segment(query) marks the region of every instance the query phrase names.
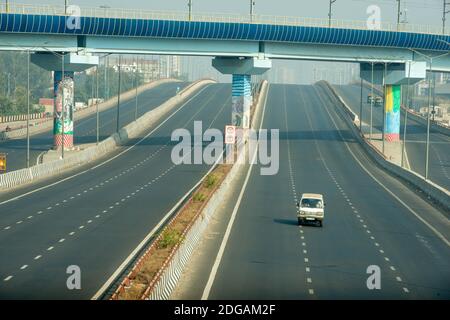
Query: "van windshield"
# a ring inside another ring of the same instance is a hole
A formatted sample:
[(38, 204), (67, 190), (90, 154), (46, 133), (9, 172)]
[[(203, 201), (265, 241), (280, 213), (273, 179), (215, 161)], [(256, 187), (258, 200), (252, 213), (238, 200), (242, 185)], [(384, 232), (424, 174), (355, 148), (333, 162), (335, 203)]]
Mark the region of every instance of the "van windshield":
[(323, 208), (323, 205), (321, 200), (317, 199), (302, 199), (301, 203), (301, 207), (314, 208)]

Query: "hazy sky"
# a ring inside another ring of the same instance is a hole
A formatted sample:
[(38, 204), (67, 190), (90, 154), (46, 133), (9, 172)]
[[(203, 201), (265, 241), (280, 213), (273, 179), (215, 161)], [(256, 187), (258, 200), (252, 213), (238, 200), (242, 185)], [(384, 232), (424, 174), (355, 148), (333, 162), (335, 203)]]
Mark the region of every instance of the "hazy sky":
[[(348, 64), (333, 64), (332, 69), (330, 63), (319, 62), (291, 61), (274, 61), (274, 66), (269, 74), (272, 81), (278, 80), (283, 82), (298, 83), (309, 83), (315, 81), (314, 74), (319, 78), (326, 78), (330, 81), (337, 83), (341, 81), (341, 74), (346, 74), (346, 81), (350, 80), (351, 73)], [(327, 18), (328, 12), (329, 0), (256, 0), (255, 12), (258, 14), (284, 16)], [(366, 10), (369, 5), (378, 5), (381, 10), (381, 17), (384, 22), (396, 22), (397, 16), (397, 0), (337, 0), (333, 5), (333, 18), (349, 20), (367, 20)], [(115, 8), (150, 10), (188, 11), (187, 0), (69, 0), (69, 4), (74, 4), (84, 7), (97, 7), (105, 5)], [(426, 25), (442, 25), (443, 0), (401, 0), (402, 11), (406, 13), (408, 23)], [(248, 14), (250, 0), (193, 0), (194, 12), (231, 13)], [(189, 65), (196, 65), (197, 69), (211, 75), (218, 75), (210, 66), (210, 58), (194, 58), (194, 60), (187, 60), (184, 67), (189, 69)], [(10, 3), (27, 4), (46, 4), (63, 5), (65, 0), (9, 0)], [(197, 72), (190, 70), (193, 76), (202, 76)], [(225, 78), (229, 80), (229, 76), (221, 77), (221, 81)], [(450, 26), (450, 13), (447, 20)]]
[[(256, 12), (260, 14), (308, 17), (327, 18), (328, 12), (329, 0), (256, 0)], [(366, 20), (367, 15), (366, 10), (368, 6), (373, 4), (378, 5), (381, 9), (382, 20), (386, 21), (395, 22), (397, 18), (397, 0), (337, 0), (333, 5), (334, 17), (338, 19), (359, 20)], [(129, 0), (125, 1), (121, 0), (69, 0), (69, 3), (89, 7), (97, 7), (101, 5), (106, 5), (117, 8), (130, 8), (154, 10), (170, 10), (183, 11), (187, 10), (187, 0)], [(409, 23), (420, 24), (442, 25), (443, 0), (401, 0), (402, 10), (407, 8), (407, 18)], [(193, 0), (194, 6), (194, 10), (198, 12), (235, 13), (248, 13), (249, 9), (249, 0)], [(35, 3), (46, 4), (63, 4), (65, 0), (10, 0), (11, 3), (26, 3), (31, 4)]]

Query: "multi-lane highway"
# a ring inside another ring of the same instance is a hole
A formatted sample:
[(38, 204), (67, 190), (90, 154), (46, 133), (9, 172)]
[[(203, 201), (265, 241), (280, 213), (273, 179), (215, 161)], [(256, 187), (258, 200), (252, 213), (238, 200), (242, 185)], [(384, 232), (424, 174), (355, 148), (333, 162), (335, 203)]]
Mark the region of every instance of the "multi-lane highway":
[[(121, 149), (121, 153), (108, 156), (108, 162), (98, 161), (95, 167), (86, 171), (78, 170), (78, 175), (55, 184), (61, 177), (55, 178), (38, 186), (31, 186), (0, 196), (0, 254), (2, 261), (0, 271), (0, 298), (30, 298), (87, 299), (92, 297), (132, 251), (159, 222), (187, 191), (191, 189), (208, 170), (208, 165), (174, 165), (171, 160), (171, 132), (178, 128), (186, 128), (192, 133), (194, 120), (202, 120), (204, 130), (210, 127), (221, 129), (229, 122), (231, 111), (231, 84), (212, 84), (201, 90), (186, 103), (179, 107), (147, 137), (141, 141), (135, 139)], [(66, 269), (70, 264), (81, 267), (81, 290), (68, 290)], [(173, 84), (165, 87), (166, 96), (173, 94)]]
[[(345, 298), (368, 299), (392, 298), (397, 299), (423, 298), (428, 299), (450, 299), (450, 224), (448, 218), (400, 182), (383, 171), (368, 158), (338, 113), (335, 100), (330, 93), (318, 86), (270, 85), (262, 128), (280, 129), (280, 168), (278, 174), (271, 176), (260, 176), (260, 165), (253, 166), (243, 186), (241, 202), (235, 194), (233, 204), (228, 204), (215, 223), (223, 225), (206, 235), (200, 248), (204, 251), (190, 263), (198, 269), (190, 271), (188, 280), (183, 279), (176, 298), (205, 299), (337, 299)], [(296, 203), (304, 192), (322, 193), (326, 199), (324, 227), (297, 226)], [(368, 290), (367, 283), (369, 266), (378, 266), (381, 272), (381, 290)]]
[[(434, 182), (450, 190), (450, 137), (431, 129), (430, 134), (429, 165), (429, 178)], [(426, 143), (426, 126), (409, 117), (407, 121), (407, 126), (406, 149), (409, 162), (412, 170), (424, 176), (425, 175)], [(343, 86), (335, 86), (337, 91), (352, 110), (358, 114), (360, 113), (360, 86), (354, 85), (347, 85)], [(363, 115), (362, 117), (364, 125), (363, 129), (365, 133), (370, 133), (370, 104), (367, 103), (367, 96), (371, 91), (363, 86)], [(381, 133), (383, 122), (383, 108), (374, 106), (372, 111), (373, 133)], [(402, 110), (401, 115), (401, 134), (403, 138), (404, 120), (404, 113)]]
[[(172, 82), (163, 84), (143, 92), (138, 95), (138, 117), (150, 110), (158, 106), (176, 94), (177, 86), (181, 89), (185, 87), (188, 83), (182, 82)], [(8, 168), (8, 172), (26, 167), (26, 138), (0, 142), (0, 152), (7, 153)], [(82, 119), (77, 119), (77, 115), (75, 112), (74, 127), (74, 140), (75, 144), (79, 144), (92, 143), (96, 141), (96, 115), (95, 113)], [(47, 131), (30, 137), (30, 165), (36, 164), (37, 157), (43, 152), (49, 150), (53, 144), (53, 137), (52, 130)], [(114, 106), (99, 113), (99, 135), (100, 141), (115, 132), (116, 128), (116, 124), (117, 102)], [(120, 109), (120, 126), (121, 128), (135, 119), (135, 99), (131, 99), (121, 102)]]

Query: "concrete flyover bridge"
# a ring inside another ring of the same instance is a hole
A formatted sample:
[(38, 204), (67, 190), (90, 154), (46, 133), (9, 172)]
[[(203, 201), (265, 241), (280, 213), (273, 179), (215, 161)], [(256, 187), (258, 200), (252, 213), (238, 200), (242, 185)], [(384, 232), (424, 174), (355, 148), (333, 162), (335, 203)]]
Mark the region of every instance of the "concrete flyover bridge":
[[(251, 97), (250, 83), (251, 75), (260, 74), (271, 68), (271, 59), (293, 59), (353, 62), (361, 63), (361, 77), (374, 83), (386, 85), (385, 109), (386, 113), (385, 138), (390, 141), (399, 140), (400, 84), (412, 84), (425, 78), (427, 70), (449, 72), (450, 68), (450, 29), (444, 30), (437, 27), (402, 24), (383, 23), (375, 30), (364, 21), (347, 21), (322, 19), (255, 15), (191, 14), (176, 12), (160, 12), (131, 9), (99, 8), (87, 8), (41, 5), (20, 5), (0, 6), (0, 50), (32, 50), (36, 53), (33, 61), (48, 69), (55, 70), (55, 87), (62, 81), (58, 75), (68, 73), (67, 78), (71, 79), (71, 72), (97, 64), (94, 54), (107, 53), (198, 55), (215, 57), (213, 64), (220, 72), (233, 75), (232, 124), (246, 127), (245, 120), (238, 123), (237, 119), (245, 119)], [(60, 70), (61, 62), (47, 51), (63, 53), (67, 56), (65, 71)], [(377, 68), (371, 68), (376, 62)]]

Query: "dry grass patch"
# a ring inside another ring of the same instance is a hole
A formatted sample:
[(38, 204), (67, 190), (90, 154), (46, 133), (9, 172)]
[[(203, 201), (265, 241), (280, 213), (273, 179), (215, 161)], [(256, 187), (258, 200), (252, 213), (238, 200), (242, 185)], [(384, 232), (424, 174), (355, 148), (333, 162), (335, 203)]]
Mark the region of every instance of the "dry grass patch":
[(123, 292), (119, 294), (118, 299), (125, 300), (134, 300), (141, 299), (145, 291), (164, 264), (177, 245), (181, 244), (184, 238), (183, 234), (188, 227), (199, 215), (209, 199), (221, 184), (231, 168), (231, 165), (222, 164), (217, 166), (205, 179), (188, 202), (177, 215), (175, 219), (162, 231), (151, 251), (145, 260), (141, 268), (134, 279), (131, 279), (131, 284)]

